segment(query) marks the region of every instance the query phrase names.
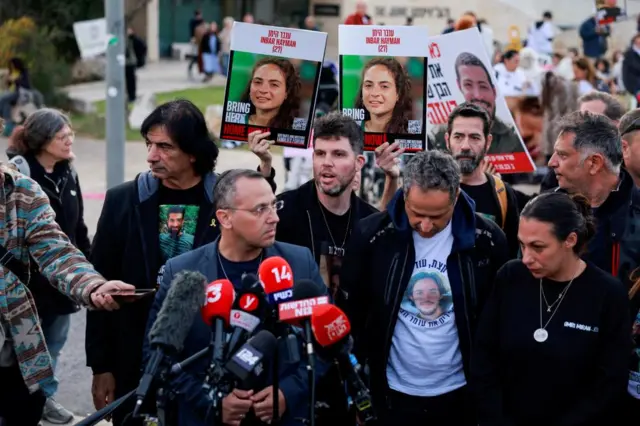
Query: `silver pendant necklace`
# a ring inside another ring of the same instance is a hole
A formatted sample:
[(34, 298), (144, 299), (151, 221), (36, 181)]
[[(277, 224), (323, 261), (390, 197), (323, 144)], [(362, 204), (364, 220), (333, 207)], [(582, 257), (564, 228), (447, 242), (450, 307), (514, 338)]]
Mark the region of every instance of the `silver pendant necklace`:
[(543, 326), (543, 321), (542, 317), (543, 313), (543, 296), (546, 303), (546, 297), (544, 297), (544, 293), (542, 284), (543, 280), (541, 277), (539, 283), (540, 293), (539, 291), (540, 322), (540, 328), (536, 329), (533, 334), (534, 340), (540, 343), (544, 342), (548, 339), (549, 335), (548, 331), (546, 329), (550, 322), (557, 312), (569, 289), (574, 280), (577, 276), (577, 272), (565, 288), (560, 294), (555, 302), (550, 306), (547, 303), (547, 312), (550, 312), (553, 306), (556, 302), (558, 303), (551, 315), (545, 324)]
[[(218, 260), (224, 276), (226, 279), (230, 281), (228, 276), (224, 268), (224, 265), (220, 254), (220, 250), (217, 250)], [(259, 258), (258, 264), (259, 266), (262, 262), (264, 253), (264, 250), (262, 250), (260, 255)], [(258, 270), (256, 270), (256, 275), (258, 274)]]

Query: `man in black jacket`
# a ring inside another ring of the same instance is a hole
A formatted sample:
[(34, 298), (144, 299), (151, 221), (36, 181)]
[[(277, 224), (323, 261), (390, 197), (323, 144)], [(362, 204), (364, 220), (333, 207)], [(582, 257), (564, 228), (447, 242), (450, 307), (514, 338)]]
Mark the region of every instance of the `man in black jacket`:
[[(171, 258), (215, 240), (219, 234), (214, 210), (213, 189), (217, 178), (214, 169), (218, 155), (218, 148), (210, 138), (203, 115), (192, 102), (180, 100), (160, 105), (146, 119), (140, 128), (149, 152), (147, 160), (151, 170), (139, 174), (135, 179), (108, 190), (91, 249), (91, 260), (97, 271), (109, 279), (122, 279), (141, 289), (157, 289), (158, 272), (163, 264)], [(107, 313), (92, 311), (87, 312), (86, 345), (87, 365), (91, 367), (94, 375), (92, 389), (94, 404), (97, 410), (138, 386), (141, 368), (142, 346), (147, 318), (153, 297), (147, 297), (124, 306), (119, 312)], [(115, 426), (137, 424), (123, 419), (132, 409), (131, 405), (125, 404), (114, 413)], [(177, 207), (181, 210), (179, 221), (173, 214)], [(272, 178), (270, 184), (276, 188)]]
[(368, 363), (370, 370), (370, 385), (374, 406), (381, 418), (382, 425), (416, 424), (469, 426), (476, 425), (468, 388), (468, 372), (471, 347), (478, 316), (491, 289), (496, 272), (508, 259), (508, 248), (505, 235), (496, 224), (475, 213), (473, 201), (460, 189), (460, 167), (450, 155), (435, 150), (417, 153), (403, 169), (403, 185), (385, 211), (362, 220), (355, 229), (348, 248), (341, 275), (341, 286), (347, 294), (346, 312), (351, 321), (356, 353), (359, 359)]
[[(359, 220), (378, 211), (353, 192), (354, 180), (361, 170), (365, 160), (363, 154), (364, 135), (362, 130), (353, 119), (335, 112), (316, 119), (313, 130), (313, 179), (300, 187), (280, 194), (277, 199), (284, 201), (283, 208), (278, 212), (280, 220), (277, 227), (276, 240), (309, 248), (319, 266), (321, 275), (335, 298), (340, 300), (339, 282), (340, 268), (352, 230)], [(353, 421), (344, 410), (346, 397), (337, 382), (338, 377), (331, 372), (320, 382), (317, 399), (326, 410), (319, 410), (318, 425), (327, 425)], [(249, 136), (249, 143), (261, 160), (260, 169), (267, 174), (271, 163), (266, 134), (255, 133)], [(403, 152), (387, 150), (384, 154), (385, 161), (379, 162), (387, 174), (399, 175), (398, 156)], [(395, 182), (393, 176), (388, 179)]]
[(517, 198), (513, 188), (498, 177), (484, 171), (481, 166), (491, 145), (492, 139), (490, 132), (490, 119), (485, 110), (473, 104), (463, 103), (454, 109), (449, 116), (445, 138), (447, 148), (452, 154), (460, 166), (461, 172), (461, 189), (475, 202), (476, 212), (498, 224), (505, 233), (508, 242), (510, 257), (516, 259), (519, 251), (518, 233), (519, 221), (519, 211)]

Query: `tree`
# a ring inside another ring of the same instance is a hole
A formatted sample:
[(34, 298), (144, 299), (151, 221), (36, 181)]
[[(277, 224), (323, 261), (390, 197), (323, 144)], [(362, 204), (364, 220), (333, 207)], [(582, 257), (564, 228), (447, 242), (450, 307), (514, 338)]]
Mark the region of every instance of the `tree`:
[(28, 17), (32, 19), (38, 28), (50, 28), (49, 36), (60, 58), (68, 62), (72, 62), (80, 56), (73, 31), (73, 22), (104, 17), (104, 0), (20, 0), (18, 1), (0, 1), (0, 24), (12, 19), (18, 19), (24, 17)]

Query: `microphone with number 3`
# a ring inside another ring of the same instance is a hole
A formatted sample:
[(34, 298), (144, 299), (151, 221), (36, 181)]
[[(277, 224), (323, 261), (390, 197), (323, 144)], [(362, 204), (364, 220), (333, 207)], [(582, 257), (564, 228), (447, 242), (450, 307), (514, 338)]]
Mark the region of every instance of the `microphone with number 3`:
[(230, 316), (232, 307), (235, 297), (235, 291), (231, 282), (226, 279), (221, 279), (213, 282), (207, 285), (205, 295), (205, 301), (201, 311), (202, 317), (205, 323), (211, 327), (214, 335), (213, 361), (221, 368), (224, 358), (224, 342), (226, 342), (226, 337), (225, 327), (229, 325)]

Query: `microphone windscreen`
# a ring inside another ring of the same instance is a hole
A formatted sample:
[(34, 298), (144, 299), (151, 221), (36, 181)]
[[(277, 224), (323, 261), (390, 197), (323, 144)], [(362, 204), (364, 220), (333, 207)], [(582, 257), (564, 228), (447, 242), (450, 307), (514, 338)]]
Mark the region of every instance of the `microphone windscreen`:
[(205, 293), (206, 277), (198, 271), (185, 271), (177, 274), (171, 283), (167, 295), (149, 332), (149, 340), (151, 345), (161, 345), (174, 348), (177, 354), (182, 351), (184, 342), (192, 325), (196, 315), (204, 303)]
[(300, 300), (313, 298), (327, 295), (327, 290), (326, 286), (317, 284), (315, 281), (308, 279), (301, 279), (294, 284), (293, 291), (293, 300)]

